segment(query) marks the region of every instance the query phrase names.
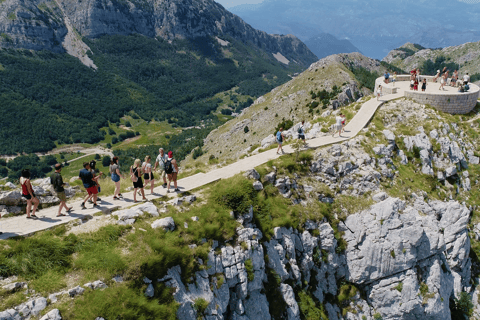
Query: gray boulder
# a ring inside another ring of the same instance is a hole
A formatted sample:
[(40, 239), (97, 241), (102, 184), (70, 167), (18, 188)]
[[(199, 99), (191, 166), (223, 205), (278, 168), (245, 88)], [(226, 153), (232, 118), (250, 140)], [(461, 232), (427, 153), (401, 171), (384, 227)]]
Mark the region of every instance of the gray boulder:
[(253, 186), (256, 191), (260, 191), (263, 190), (263, 184), (259, 181), (255, 181), (253, 184)]
[(249, 169), (251, 170), (247, 170), (244, 174), (245, 177), (249, 179), (259, 180), (260, 178), (260, 174), (254, 169)]
[(6, 184), (5, 182), (5, 187), (7, 187), (11, 189), (15, 189), (16, 188), (16, 184), (15, 186), (12, 182), (7, 182)]
[(167, 218), (159, 219), (154, 221), (151, 225), (151, 226), (153, 229), (162, 228), (165, 230), (169, 231), (173, 231), (175, 228), (175, 223), (173, 219), (174, 218), (168, 217)]
[(85, 289), (79, 286), (78, 286), (74, 288), (73, 288), (69, 290), (68, 291), (68, 295), (69, 293), (70, 297), (74, 297), (78, 295), (80, 295), (84, 293)]
[(448, 167), (445, 172), (447, 178), (457, 174), (457, 170), (455, 166), (450, 166), (452, 167)]
[(52, 310), (43, 316), (40, 320), (62, 320), (62, 318), (59, 310), (58, 309), (54, 309)]
[(23, 201), (21, 191), (17, 190), (12, 190), (14, 191), (4, 192), (0, 192), (0, 205), (15, 206), (20, 205)]
[(154, 288), (152, 284), (149, 284), (145, 292), (145, 296), (150, 298), (154, 297)]
[(272, 145), (276, 142), (276, 139), (274, 135), (272, 134), (268, 136), (261, 141), (261, 147), (264, 148), (268, 147)]
[(383, 133), (385, 137), (389, 142), (390, 143), (395, 143), (395, 134), (389, 130), (383, 130)]
[(300, 320), (300, 311), (297, 302), (296, 303), (294, 292), (291, 286), (287, 284), (282, 283), (281, 285), (280, 283), (280, 288), (283, 298), (287, 305), (288, 306), (287, 311), (287, 319), (290, 320)]

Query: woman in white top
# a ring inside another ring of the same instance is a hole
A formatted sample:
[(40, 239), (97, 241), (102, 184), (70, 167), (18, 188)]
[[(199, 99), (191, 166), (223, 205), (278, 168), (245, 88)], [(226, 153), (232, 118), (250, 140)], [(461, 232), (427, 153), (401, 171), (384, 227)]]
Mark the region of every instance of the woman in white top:
[(145, 186), (148, 186), (149, 182), (150, 184), (151, 194), (154, 194), (154, 184), (155, 182), (152, 167), (151, 161), (151, 157), (150, 156), (146, 156), (145, 159), (145, 161), (142, 165), (143, 170), (144, 174)]
[(339, 137), (341, 137), (342, 126), (343, 116), (341, 112), (335, 119), (336, 119), (336, 122), (334, 130), (332, 136), (333, 137), (338, 130)]

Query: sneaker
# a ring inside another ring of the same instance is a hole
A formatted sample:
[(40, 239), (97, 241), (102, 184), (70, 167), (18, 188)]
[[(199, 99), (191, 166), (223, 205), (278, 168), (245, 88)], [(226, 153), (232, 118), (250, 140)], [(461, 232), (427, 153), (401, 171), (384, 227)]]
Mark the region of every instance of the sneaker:
[(175, 192), (179, 192), (181, 191), (177, 188), (175, 188), (174, 190)]
[(101, 198), (97, 197), (97, 201), (102, 201)]
[(161, 186), (164, 188), (168, 187), (167, 186), (167, 184), (165, 183)]
[(120, 200), (120, 198), (116, 196), (114, 196), (113, 199), (116, 200)]
[(82, 203), (81, 205), (81, 209), (86, 209), (85, 203)]
[(88, 203), (93, 203), (93, 201), (92, 200), (88, 200)]
[(93, 207), (96, 208), (101, 207), (97, 204), (94, 204)]
[(118, 198), (119, 197), (123, 198), (123, 195), (122, 194), (118, 194)]

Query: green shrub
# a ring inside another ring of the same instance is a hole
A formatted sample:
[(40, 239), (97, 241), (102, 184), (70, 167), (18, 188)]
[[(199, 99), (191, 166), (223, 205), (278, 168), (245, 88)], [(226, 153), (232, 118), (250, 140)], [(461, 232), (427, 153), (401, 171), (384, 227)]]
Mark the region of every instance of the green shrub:
[(402, 282), (398, 283), (398, 285), (394, 288), (400, 292), (402, 292), (403, 288), (403, 282)]
[(193, 306), (197, 313), (197, 319), (203, 319), (203, 316), (205, 311), (209, 304), (206, 300), (202, 298), (199, 298), (194, 301), (194, 305)]
[(382, 320), (383, 319), (380, 313), (377, 312), (377, 314), (376, 312), (373, 316), (375, 320)]
[(250, 282), (254, 280), (254, 273), (252, 261), (251, 259), (247, 259), (245, 262), (245, 268), (247, 273), (248, 279)]
[(256, 193), (251, 182), (241, 176), (237, 176), (230, 180), (222, 180), (212, 188), (212, 191), (210, 196), (213, 201), (237, 213), (243, 214), (249, 211), (250, 206), (254, 204), (254, 200), (256, 196)]
[(298, 305), (303, 319), (320, 320), (329, 320), (324, 308), (323, 304), (315, 302), (315, 301), (308, 293), (304, 291), (300, 291), (298, 294)]

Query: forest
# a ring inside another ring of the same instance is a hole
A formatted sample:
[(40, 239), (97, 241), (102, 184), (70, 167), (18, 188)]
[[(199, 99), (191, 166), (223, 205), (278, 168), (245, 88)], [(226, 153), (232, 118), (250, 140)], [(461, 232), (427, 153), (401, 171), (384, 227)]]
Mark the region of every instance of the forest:
[(104, 138), (105, 132), (98, 129), (116, 122), (128, 112), (133, 111), (145, 120), (167, 121), (175, 126), (185, 127), (199, 124), (203, 120), (214, 119), (212, 112), (218, 108), (218, 101), (212, 98), (215, 94), (237, 87), (238, 93), (256, 97), (289, 80), (288, 74), (299, 71), (297, 67), (286, 67), (264, 52), (230, 38), (228, 47), (221, 47), (214, 38), (203, 38), (192, 40), (175, 40), (171, 44), (161, 39), (154, 39), (139, 35), (124, 36), (104, 36), (94, 40), (84, 39), (91, 49), (90, 56), (98, 67), (96, 71), (83, 65), (79, 60), (66, 54), (58, 54), (46, 51), (36, 52), (25, 50), (1, 49), (0, 57), (0, 154), (12, 154), (51, 151), (57, 144), (83, 143), (95, 144)]

